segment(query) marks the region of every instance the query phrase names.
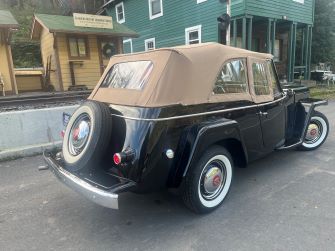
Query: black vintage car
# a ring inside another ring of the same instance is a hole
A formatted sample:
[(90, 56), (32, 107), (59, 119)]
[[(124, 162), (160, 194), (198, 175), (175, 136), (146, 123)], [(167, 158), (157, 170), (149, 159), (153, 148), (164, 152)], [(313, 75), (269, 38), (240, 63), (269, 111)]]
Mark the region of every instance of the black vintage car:
[(45, 159), (50, 169), (59, 180), (96, 203), (106, 207), (118, 209), (118, 197), (120, 193), (128, 191), (142, 193), (165, 188), (179, 188), (185, 203), (189, 208), (198, 213), (207, 213), (218, 207), (224, 200), (231, 186), (235, 167), (245, 167), (248, 163), (264, 156), (275, 150), (294, 148), (305, 150), (313, 150), (322, 145), (328, 135), (329, 125), (326, 117), (321, 113), (313, 109), (317, 106), (327, 104), (326, 101), (310, 99), (307, 87), (288, 87), (284, 91), (279, 83), (271, 54), (262, 54), (212, 43), (205, 44), (162, 49), (149, 52), (116, 56), (112, 58), (100, 81), (86, 102), (77, 109), (71, 117), (66, 129), (61, 152), (45, 152)]

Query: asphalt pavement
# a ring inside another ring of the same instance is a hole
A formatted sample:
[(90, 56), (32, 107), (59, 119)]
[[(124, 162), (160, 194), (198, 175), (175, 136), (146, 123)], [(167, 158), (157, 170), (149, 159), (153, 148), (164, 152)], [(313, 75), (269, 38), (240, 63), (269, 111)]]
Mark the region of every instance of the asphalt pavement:
[(202, 216), (196, 215), (185, 208), (179, 198), (167, 192), (144, 195), (139, 195), (127, 193), (120, 196), (120, 210), (110, 210), (94, 204), (59, 183), (49, 171), (38, 172), (37, 167), (44, 164), (41, 156), (20, 159), (13, 161), (0, 163), (0, 250), (207, 250), (335, 250), (335, 102), (319, 110), (328, 116), (332, 129), (326, 142), (320, 149), (311, 152), (289, 151), (276, 152), (261, 160), (254, 162), (245, 169), (236, 169), (232, 189), (223, 206), (211, 214)]

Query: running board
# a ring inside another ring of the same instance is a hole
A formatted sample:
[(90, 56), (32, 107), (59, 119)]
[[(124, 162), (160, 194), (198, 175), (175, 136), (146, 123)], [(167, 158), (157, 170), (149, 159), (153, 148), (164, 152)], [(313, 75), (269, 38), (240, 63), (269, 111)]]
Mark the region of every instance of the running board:
[(299, 141), (298, 142), (291, 145), (285, 146), (285, 145), (278, 148), (275, 150), (286, 150), (294, 148), (302, 144), (304, 142), (301, 140)]

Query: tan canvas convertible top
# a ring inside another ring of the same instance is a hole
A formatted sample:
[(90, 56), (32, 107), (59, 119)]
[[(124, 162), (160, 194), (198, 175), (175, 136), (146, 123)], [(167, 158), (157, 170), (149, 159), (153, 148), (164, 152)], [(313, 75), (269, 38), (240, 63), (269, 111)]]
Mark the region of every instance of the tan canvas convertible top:
[[(146, 107), (158, 107), (172, 105), (176, 104), (187, 105), (228, 101), (233, 100), (255, 100), (254, 92), (242, 94), (229, 94), (213, 95), (213, 88), (217, 77), (224, 63), (230, 59), (239, 58), (248, 58), (248, 60), (265, 60), (272, 59), (272, 55), (259, 53), (214, 43), (205, 43), (203, 44), (160, 49), (148, 52), (115, 56), (111, 58), (110, 62), (103, 76), (89, 98), (95, 100), (112, 104)], [(117, 63), (140, 61), (148, 61), (153, 62), (153, 70), (145, 87), (141, 90), (137, 90), (117, 88), (106, 88), (100, 87), (101, 83), (109, 70)], [(264, 101), (271, 99), (268, 94)], [(249, 81), (252, 74), (249, 74)]]

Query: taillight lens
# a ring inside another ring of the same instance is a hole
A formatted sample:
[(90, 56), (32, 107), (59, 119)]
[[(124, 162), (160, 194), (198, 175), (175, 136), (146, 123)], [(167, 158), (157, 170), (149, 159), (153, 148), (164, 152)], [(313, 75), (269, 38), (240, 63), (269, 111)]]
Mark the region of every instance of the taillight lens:
[(119, 165), (122, 161), (121, 155), (119, 153), (115, 153), (113, 157), (113, 160), (116, 165)]
[(135, 156), (135, 151), (129, 148), (126, 149), (126, 150), (122, 152), (116, 153), (113, 156), (113, 160), (116, 165), (118, 165), (122, 163), (125, 164), (130, 162), (134, 160)]

